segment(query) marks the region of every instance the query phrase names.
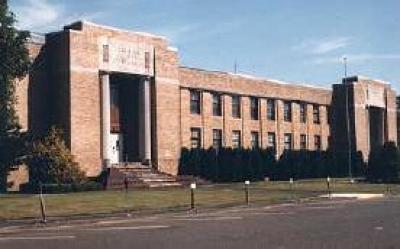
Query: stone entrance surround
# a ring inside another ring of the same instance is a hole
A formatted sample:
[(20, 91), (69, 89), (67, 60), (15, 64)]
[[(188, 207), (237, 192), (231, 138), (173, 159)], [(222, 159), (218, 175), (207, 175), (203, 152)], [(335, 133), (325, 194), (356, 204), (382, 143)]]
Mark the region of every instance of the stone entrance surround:
[[(146, 165), (151, 165), (151, 116), (151, 103), (150, 80), (148, 77), (144, 77), (139, 84), (139, 128), (139, 139), (139, 155), (142, 162)], [(101, 75), (101, 116), (102, 150), (103, 168), (111, 168), (110, 158), (111, 156), (110, 145), (110, 139), (111, 131), (110, 126), (111, 122), (110, 117), (111, 116), (110, 111), (110, 74), (104, 71)], [(132, 101), (132, 105), (134, 105), (134, 101)], [(122, 160), (121, 163), (125, 161)]]

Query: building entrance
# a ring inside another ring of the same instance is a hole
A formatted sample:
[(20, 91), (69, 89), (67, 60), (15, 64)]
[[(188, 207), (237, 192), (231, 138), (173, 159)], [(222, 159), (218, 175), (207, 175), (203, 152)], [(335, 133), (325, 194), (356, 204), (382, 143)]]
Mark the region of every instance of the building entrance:
[[(102, 83), (107, 85), (107, 80), (109, 86), (102, 86), (102, 91), (106, 93), (109, 89), (109, 93), (102, 94), (103, 102), (102, 108), (103, 116), (103, 150), (104, 154), (103, 157), (108, 167), (113, 166), (117, 166), (122, 163), (131, 162), (143, 162), (150, 163), (151, 159), (150, 144), (151, 140), (150, 125), (150, 80), (147, 76), (119, 73), (109, 73), (106, 78), (102, 77)], [(109, 101), (109, 107), (106, 106)]]

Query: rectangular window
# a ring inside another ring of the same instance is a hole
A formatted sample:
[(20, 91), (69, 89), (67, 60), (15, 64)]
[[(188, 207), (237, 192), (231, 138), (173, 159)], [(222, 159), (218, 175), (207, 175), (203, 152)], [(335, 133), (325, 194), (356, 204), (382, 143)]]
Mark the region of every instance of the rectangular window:
[(274, 149), (275, 151), (276, 147), (276, 136), (274, 132), (268, 132), (268, 147)]
[(235, 118), (241, 118), (241, 97), (239, 96), (232, 96), (232, 117)]
[(216, 116), (221, 116), (222, 114), (222, 100), (221, 95), (217, 93), (213, 93), (212, 95), (213, 103), (213, 115)]
[(108, 63), (109, 61), (109, 45), (105, 44), (104, 46), (103, 44), (103, 62), (104, 62)]
[(220, 149), (222, 146), (222, 130), (218, 129), (213, 129), (213, 148), (216, 149)]
[(289, 101), (285, 101), (284, 104), (284, 121), (287, 122), (291, 122), (292, 120), (292, 103)]
[(258, 148), (259, 146), (259, 133), (257, 132), (251, 132), (251, 146), (254, 150), (254, 148)]
[(290, 133), (285, 133), (284, 136), (284, 149), (287, 150), (291, 150), (293, 148), (292, 143), (292, 134)]
[(316, 124), (320, 124), (320, 113), (319, 106), (317, 105), (313, 105), (313, 123)]
[(275, 120), (275, 100), (273, 99), (267, 99), (267, 119), (270, 120)]
[(307, 119), (307, 104), (302, 102), (300, 104), (300, 122), (302, 123), (306, 123)]
[(145, 55), (145, 68), (147, 72), (148, 72), (148, 71), (150, 68), (150, 52), (147, 52), (146, 50)]
[(190, 110), (192, 114), (200, 114), (201, 112), (201, 96), (200, 91), (191, 90), (190, 93)]
[(301, 134), (300, 137), (300, 149), (302, 150), (306, 150), (307, 148), (307, 136), (305, 134)]
[(319, 150), (317, 151), (321, 150), (321, 136), (317, 135), (315, 135), (314, 138), (314, 144), (315, 150)]
[(250, 105), (251, 119), (253, 120), (257, 120), (259, 119), (258, 114), (259, 116), (259, 107), (258, 98), (252, 97), (250, 99)]
[(201, 148), (201, 129), (199, 128), (191, 128), (191, 148)]
[(232, 148), (240, 148), (241, 146), (241, 132), (239, 131), (233, 131), (232, 134)]

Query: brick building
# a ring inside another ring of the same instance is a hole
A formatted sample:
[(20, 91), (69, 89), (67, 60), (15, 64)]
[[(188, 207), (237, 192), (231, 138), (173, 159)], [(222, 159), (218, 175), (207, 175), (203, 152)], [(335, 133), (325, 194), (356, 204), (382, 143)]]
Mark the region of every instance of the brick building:
[[(52, 125), (56, 125), (64, 130), (66, 142), (77, 161), (88, 176), (96, 176), (104, 167), (112, 167), (123, 162), (142, 162), (168, 174), (176, 175), (181, 147), (255, 147), (275, 147), (279, 156), (285, 149), (325, 150), (329, 147), (338, 150), (348, 149), (348, 132), (352, 149), (362, 151), (365, 157), (373, 147), (389, 140), (397, 141), (396, 94), (387, 83), (362, 77), (349, 77), (340, 84), (335, 84), (332, 89), (293, 84), (244, 75), (183, 67), (179, 63), (178, 51), (170, 46), (166, 38), (146, 33), (129, 31), (78, 21), (57, 32), (48, 34), (44, 37), (34, 36), (28, 45), (33, 63), (33, 69), (29, 76), (19, 82), (17, 90), (18, 100), (17, 110), (23, 127), (34, 134), (41, 134)], [(349, 115), (345, 115), (347, 103), (349, 107)]]
[[(397, 124), (398, 124), (400, 124), (400, 96), (397, 96), (396, 100), (397, 108)], [(399, 144), (400, 142), (400, 126), (398, 125), (397, 128), (397, 144)]]

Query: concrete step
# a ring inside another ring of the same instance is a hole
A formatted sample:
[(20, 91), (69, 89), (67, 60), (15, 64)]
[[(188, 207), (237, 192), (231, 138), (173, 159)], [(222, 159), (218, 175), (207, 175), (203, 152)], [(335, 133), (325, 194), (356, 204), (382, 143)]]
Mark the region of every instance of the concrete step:
[(182, 184), (178, 183), (179, 182), (175, 182), (173, 183), (153, 183), (149, 184), (149, 187), (152, 188), (158, 188), (173, 187), (182, 187)]
[(157, 178), (151, 179), (145, 178), (140, 180), (146, 183), (157, 182), (178, 182), (174, 179), (169, 179)]
[(159, 172), (154, 169), (140, 163), (121, 163), (109, 169), (109, 174), (107, 184), (107, 189), (124, 189), (126, 179), (128, 179), (130, 188), (153, 188), (176, 187), (183, 186), (183, 184), (178, 181), (176, 177)]

